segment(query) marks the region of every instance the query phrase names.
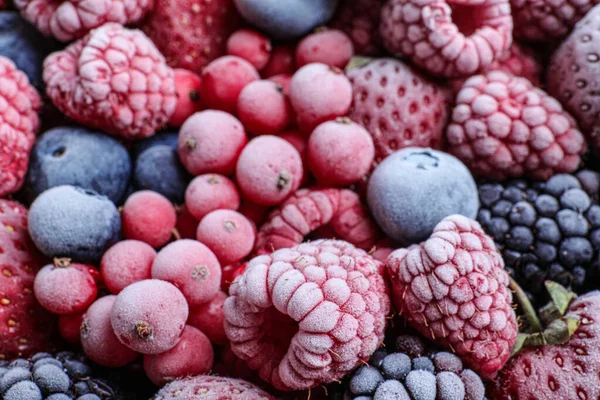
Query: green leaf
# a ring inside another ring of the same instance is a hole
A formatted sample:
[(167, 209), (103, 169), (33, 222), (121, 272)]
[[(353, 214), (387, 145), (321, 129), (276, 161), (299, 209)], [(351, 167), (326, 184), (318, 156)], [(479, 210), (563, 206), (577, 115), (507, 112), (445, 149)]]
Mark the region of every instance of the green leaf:
[(518, 302), (521, 307), (528, 322), (531, 328), (535, 332), (541, 332), (543, 329), (542, 325), (539, 319), (538, 319), (536, 311), (529, 300), (526, 294), (512, 277), (508, 277), (510, 278), (510, 287), (513, 291)]
[(544, 332), (545, 339), (549, 344), (556, 345), (563, 344), (569, 341), (577, 329), (580, 323), (579, 318), (573, 317), (564, 317), (553, 321)]
[(565, 314), (572, 300), (576, 298), (576, 294), (557, 283), (556, 282), (547, 280), (545, 283), (546, 288), (553, 302), (556, 306), (562, 317)]
[(371, 57), (356, 56), (351, 58), (351, 59), (346, 66), (345, 69), (346, 73), (352, 69), (356, 68), (360, 68), (366, 65), (375, 59)]

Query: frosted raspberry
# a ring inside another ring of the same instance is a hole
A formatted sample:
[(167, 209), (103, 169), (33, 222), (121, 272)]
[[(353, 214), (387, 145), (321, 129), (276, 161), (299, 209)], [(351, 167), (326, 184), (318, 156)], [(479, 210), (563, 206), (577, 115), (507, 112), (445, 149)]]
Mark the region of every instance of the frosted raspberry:
[(237, 278), (230, 288), (230, 296), (225, 302), (225, 330), (234, 353), (260, 374), (261, 378), (281, 390), (308, 389), (340, 378), (370, 356), (382, 342), (389, 305), (385, 282), (381, 274), (381, 264), (366, 253), (343, 241), (319, 240), (254, 258), (249, 264), (243, 275)]
[(242, 29), (233, 33), (227, 40), (227, 54), (239, 57), (246, 60), (258, 70), (260, 70), (266, 66), (270, 58), (272, 48), (270, 38), (257, 31), (248, 29)]
[(107, 23), (61, 51), (51, 54), (44, 62), (43, 78), (47, 86), (46, 92), (57, 108), (70, 118), (81, 124), (130, 139), (147, 137), (166, 124), (174, 110), (177, 102), (173, 70), (167, 66), (164, 58), (149, 39), (141, 31), (126, 29), (115, 23)]
[(299, 42), (296, 48), (295, 57), (295, 62), (298, 69), (310, 63), (322, 63), (332, 67), (345, 68), (348, 63), (354, 54), (354, 47), (352, 41), (344, 32), (334, 29), (324, 29), (308, 35)]
[(99, 27), (108, 22), (112, 22), (124, 25), (137, 22), (154, 6), (154, 0), (96, 0), (92, 1), (78, 0), (15, 0), (14, 5), (20, 10), (23, 17), (31, 23), (41, 32), (45, 35), (50, 35), (63, 42), (81, 38), (91, 30)]
[(450, 4), (444, 0), (389, 0), (382, 10), (380, 32), (385, 46), (391, 53), (408, 58), (417, 66), (436, 76), (451, 77), (467, 77), (485, 68), (500, 58), (512, 43), (512, 20), (508, 0), (478, 0), (467, 2), (454, 2)]
[(446, 132), (450, 153), (462, 160), (475, 175), (491, 179), (501, 179), (526, 176), (544, 180), (557, 173), (571, 172), (577, 169), (581, 162), (581, 155), (586, 151), (587, 145), (573, 118), (563, 110), (559, 102), (540, 89), (536, 88), (526, 79), (515, 77), (499, 71), (494, 71), (472, 77), (466, 81), (456, 97), (456, 105), (452, 114), (452, 120)]
[(392, 299), (396, 307), (409, 323), (423, 335), (450, 349), (482, 376), (492, 379), (508, 359), (512, 347), (516, 340), (517, 330), (516, 317), (511, 305), (512, 295), (508, 287), (509, 277), (503, 268), (504, 263), (491, 238), (485, 234), (478, 223), (463, 216), (455, 215), (446, 218), (438, 224), (430, 238), (420, 244), (397, 250), (389, 256), (387, 266), (392, 282)]
[(329, 25), (345, 32), (351, 38), (357, 55), (372, 56), (376, 56), (380, 54), (382, 50), (382, 45), (379, 30), (381, 10), (385, 0), (354, 0), (344, 2), (339, 5), (337, 13)]
[(29, 156), (39, 125), (38, 113), (42, 105), (41, 99), (35, 88), (30, 84), (26, 75), (18, 69), (12, 61), (0, 55), (0, 187), (0, 198), (15, 192), (22, 186), (29, 160)]
[(216, 400), (233, 399), (256, 400), (275, 400), (275, 397), (273, 397), (259, 388), (243, 380), (224, 377), (205, 375), (201, 375), (171, 382), (159, 391), (155, 398), (157, 400), (178, 400), (181, 398), (188, 400)]
[(188, 324), (202, 331), (210, 340), (213, 344), (221, 346), (225, 345), (228, 341), (224, 329), (224, 316), (223, 305), (228, 296), (225, 292), (219, 291), (215, 297), (210, 301), (191, 309), (188, 320)]

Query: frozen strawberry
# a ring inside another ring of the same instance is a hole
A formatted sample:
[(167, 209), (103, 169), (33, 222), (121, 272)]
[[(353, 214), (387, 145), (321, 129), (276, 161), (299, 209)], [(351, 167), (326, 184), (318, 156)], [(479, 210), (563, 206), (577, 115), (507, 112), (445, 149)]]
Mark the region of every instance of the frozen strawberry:
[(129, 196), (123, 207), (121, 215), (123, 235), (128, 239), (141, 241), (155, 248), (163, 247), (170, 239), (173, 233), (176, 223), (177, 218), (175, 209), (171, 202), (165, 197), (156, 192), (150, 191), (138, 191)]
[(292, 74), (296, 71), (296, 67), (294, 61), (295, 47), (292, 45), (280, 45), (274, 47), (267, 65), (261, 70), (261, 75), (266, 78), (281, 74)]
[(200, 399), (205, 400), (223, 400), (229, 398), (235, 398), (247, 400), (275, 400), (275, 398), (256, 386), (239, 379), (206, 375), (200, 375), (175, 381), (168, 384), (158, 392), (157, 398), (165, 400), (178, 400), (181, 398), (192, 400)]
[[(215, 210), (224, 209), (237, 210), (240, 206), (240, 196), (236, 186), (232, 181), (224, 176), (215, 174), (207, 174), (198, 176), (189, 184), (185, 194), (186, 207), (190, 214), (198, 221), (202, 220), (206, 215)], [(194, 229), (194, 239), (196, 231)]]
[(175, 87), (177, 95), (177, 103), (175, 109), (168, 122), (170, 126), (179, 127), (194, 113), (202, 110), (203, 106), (200, 96), (201, 80), (200, 76), (188, 70), (178, 68), (174, 70)]
[(295, 63), (298, 69), (310, 63), (322, 63), (332, 67), (345, 68), (348, 63), (354, 54), (354, 47), (350, 38), (344, 32), (334, 29), (329, 30), (325, 29), (306, 36), (297, 44), (295, 55)]
[(237, 103), (237, 114), (241, 122), (250, 133), (256, 135), (267, 135), (276, 134), (282, 131), (292, 122), (293, 112), (289, 100), (286, 95), (283, 87), (272, 81), (273, 77), (268, 80), (262, 80), (253, 82), (247, 85), (240, 93)]
[(117, 294), (126, 287), (135, 282), (151, 278), (151, 267), (157, 253), (150, 245), (144, 242), (136, 240), (124, 240), (110, 247), (103, 255), (100, 265), (100, 270), (104, 283), (109, 291), (114, 294)]
[(381, 10), (386, 0), (356, 0), (343, 2), (339, 5), (337, 13), (329, 25), (346, 33), (352, 40), (356, 54), (366, 56), (378, 56), (382, 51), (382, 45), (379, 30)]
[(208, 214), (201, 220), (197, 230), (196, 239), (211, 249), (219, 261), (221, 265), (227, 265), (238, 262), (246, 257), (253, 249), (255, 238), (255, 229), (251, 222), (241, 214), (232, 210), (217, 210)]
[(269, 61), (272, 49), (270, 39), (266, 36), (257, 31), (248, 29), (242, 29), (233, 33), (227, 40), (227, 54), (244, 59), (254, 66), (259, 71), (265, 67)]
[(61, 338), (69, 343), (77, 345), (81, 345), (80, 330), (85, 311), (82, 312), (73, 314), (64, 314), (59, 316), (58, 321), (58, 327)]

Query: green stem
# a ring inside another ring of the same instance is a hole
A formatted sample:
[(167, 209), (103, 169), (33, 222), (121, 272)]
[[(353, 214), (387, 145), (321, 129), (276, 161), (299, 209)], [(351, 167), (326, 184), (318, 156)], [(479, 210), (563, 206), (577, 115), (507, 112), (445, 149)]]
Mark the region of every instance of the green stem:
[(543, 328), (541, 323), (537, 316), (535, 308), (533, 307), (526, 294), (513, 278), (509, 276), (510, 280), (510, 287), (515, 293), (517, 299), (532, 329), (536, 332), (542, 332)]

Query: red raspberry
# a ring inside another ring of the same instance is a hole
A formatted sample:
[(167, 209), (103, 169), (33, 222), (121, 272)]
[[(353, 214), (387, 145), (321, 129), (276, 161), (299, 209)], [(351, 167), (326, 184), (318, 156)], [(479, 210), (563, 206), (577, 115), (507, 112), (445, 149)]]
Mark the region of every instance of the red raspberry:
[(517, 330), (516, 317), (511, 305), (512, 295), (508, 287), (509, 281), (502, 258), (491, 237), (487, 236), (477, 222), (463, 216), (455, 215), (444, 218), (435, 228), (430, 238), (420, 244), (397, 250), (389, 256), (387, 266), (392, 282), (392, 299), (397, 309), (413, 327), (426, 337), (452, 350), (466, 363), (483, 377), (492, 379), (508, 359), (512, 346), (516, 343)]
[[(220, 209), (226, 209), (237, 210), (240, 206), (240, 197), (237, 189), (234, 183), (229, 179), (221, 175), (213, 174), (207, 174), (195, 177), (188, 186), (185, 193), (186, 206), (192, 216), (199, 221), (210, 212)], [(194, 230), (194, 239), (197, 230)]]
[(12, 61), (0, 55), (0, 102), (2, 106), (0, 113), (0, 198), (19, 190), (22, 185), (26, 173), (31, 149), (35, 140), (35, 134), (39, 127), (38, 113), (41, 109), (42, 105), (41, 99), (35, 88), (30, 84), (26, 75), (18, 69)]
[(121, 25), (131, 24), (140, 21), (154, 5), (154, 0), (97, 0), (92, 2), (77, 0), (15, 0), (14, 5), (21, 11), (21, 15), (45, 35), (52, 36), (61, 41), (65, 42), (80, 38), (87, 34), (91, 30), (97, 28), (109, 22), (117, 23)]
[(332, 67), (345, 68), (348, 63), (354, 54), (354, 47), (352, 41), (344, 32), (334, 29), (329, 30), (322, 30), (306, 36), (297, 44), (295, 55), (295, 62), (298, 69), (310, 63), (322, 63)]
[(201, 78), (196, 74), (186, 69), (174, 69), (175, 88), (177, 95), (177, 103), (175, 109), (168, 122), (170, 126), (179, 127), (193, 114), (203, 109), (203, 105), (200, 98)]
[(248, 29), (241, 29), (232, 34), (227, 41), (227, 54), (230, 55), (239, 57), (247, 61), (251, 64), (258, 70), (263, 69), (267, 64), (270, 58), (272, 49), (270, 39), (266, 36), (257, 31)]
[(265, 135), (276, 134), (284, 130), (291, 123), (293, 112), (289, 101), (284, 91), (283, 87), (269, 80), (260, 80), (248, 84), (240, 93), (237, 104), (237, 114), (241, 122), (248, 131), (255, 135)]
[(178, 400), (182, 398), (188, 400), (219, 400), (232, 399), (255, 400), (274, 400), (276, 399), (258, 387), (239, 379), (206, 375), (200, 375), (198, 376), (177, 380), (168, 384), (157, 393), (157, 398), (164, 400)]
[(135, 282), (147, 279), (150, 279), (152, 263), (156, 257), (157, 253), (151, 246), (144, 242), (136, 240), (125, 240), (115, 244), (106, 251), (101, 259), (100, 270), (104, 284), (111, 293), (117, 294), (126, 287)]
[(164, 58), (149, 39), (140, 31), (126, 29), (115, 23), (107, 23), (61, 51), (53, 53), (45, 59), (43, 75), (47, 94), (57, 108), (67, 116), (80, 124), (129, 139), (137, 139), (153, 135), (155, 131), (164, 126), (174, 111), (177, 101), (173, 70), (167, 66)]
[(208, 110), (195, 114), (186, 120), (179, 131), (178, 153), (182, 163), (189, 173), (195, 176), (206, 173), (218, 173), (226, 175), (232, 175), (239, 156), (247, 141), (247, 137), (243, 126), (236, 118), (225, 112), (214, 110)]
[(384, 0), (354, 0), (344, 2), (339, 5), (337, 13), (329, 25), (335, 28), (343, 31), (350, 36), (354, 46), (356, 54), (367, 56), (378, 56), (382, 51), (381, 39), (379, 33), (380, 18)]
[(69, 343), (77, 345), (81, 345), (80, 334), (80, 328), (86, 311), (78, 313), (72, 314), (64, 314), (59, 316), (58, 321), (58, 327), (61, 338)]
[(123, 207), (121, 215), (123, 235), (128, 239), (138, 240), (146, 243), (155, 248), (161, 247), (168, 243), (173, 233), (177, 218), (175, 209), (171, 202), (164, 196), (156, 192), (146, 190), (136, 192), (129, 196)]
[(485, 178), (502, 180), (507, 178), (527, 176), (544, 180), (557, 173), (571, 172), (577, 169), (581, 162), (581, 155), (586, 151), (586, 143), (573, 118), (565, 112), (557, 101), (525, 79), (512, 76), (500, 71), (494, 71), (472, 77), (467, 80), (457, 95), (451, 123), (446, 132), (450, 153), (462, 160), (474, 174)]
[(226, 334), (230, 340), (233, 352), (255, 370), (259, 370), (261, 378), (281, 390), (308, 389), (340, 378), (370, 357), (382, 342), (389, 306), (386, 284), (381, 274), (382, 264), (346, 241), (318, 240), (254, 258), (249, 264), (243, 275), (237, 278), (230, 288), (230, 296), (224, 304)]
[(144, 21), (142, 28), (164, 55), (169, 65), (173, 67), (184, 68), (200, 74), (203, 67), (213, 60), (225, 54), (226, 44), (226, 38), (237, 28), (240, 19), (233, 0), (214, 0), (208, 1), (186, 0), (155, 0), (155, 6)]
[(265, 67), (261, 71), (262, 78), (268, 78), (275, 75), (286, 74), (292, 74), (296, 71), (296, 67), (294, 63), (295, 47), (294, 45), (280, 45), (273, 48), (269, 61)]
[(447, 123), (450, 104), (449, 94), (441, 87), (401, 61), (387, 58), (370, 62), (361, 67), (349, 69), (348, 75), (353, 89), (353, 103), (349, 116), (352, 120), (364, 126), (373, 137), (376, 151), (376, 160), (380, 161), (392, 153), (404, 147), (430, 147), (439, 149), (442, 144), (443, 130)]
[(221, 346), (225, 345), (228, 341), (224, 329), (224, 316), (223, 305), (228, 296), (225, 292), (219, 291), (215, 297), (210, 301), (190, 310), (190, 314), (188, 320), (188, 324), (202, 331), (210, 340), (213, 344)]
[(176, 229), (178, 234), (180, 238), (187, 239), (195, 239), (197, 227), (199, 222), (189, 211), (185, 204), (180, 206), (178, 210), (178, 217), (175, 230)]
[(477, 0), (449, 4), (444, 0), (390, 0), (382, 9), (380, 31), (385, 47), (395, 55), (409, 58), (415, 65), (434, 75), (451, 78), (458, 77), (467, 77), (486, 68), (500, 57), (510, 47), (512, 40), (512, 20), (508, 0)]

